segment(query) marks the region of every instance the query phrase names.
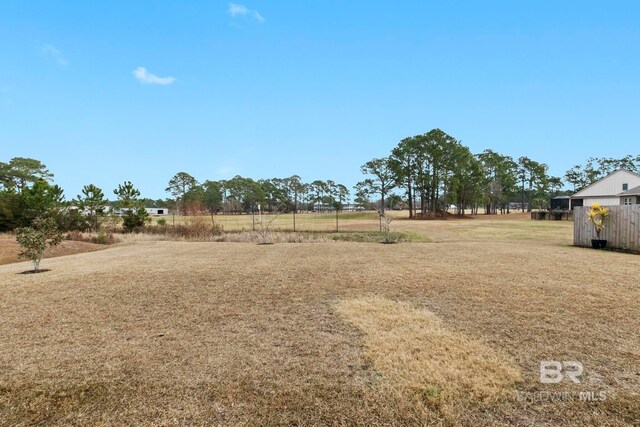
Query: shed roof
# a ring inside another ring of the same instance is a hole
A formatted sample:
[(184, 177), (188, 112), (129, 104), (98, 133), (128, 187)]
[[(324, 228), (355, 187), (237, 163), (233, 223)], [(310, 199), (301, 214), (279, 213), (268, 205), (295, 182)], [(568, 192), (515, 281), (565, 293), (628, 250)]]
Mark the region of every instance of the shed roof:
[(626, 191), (619, 194), (619, 196), (623, 197), (628, 196), (636, 196), (640, 195), (640, 186), (638, 186), (636, 187)]

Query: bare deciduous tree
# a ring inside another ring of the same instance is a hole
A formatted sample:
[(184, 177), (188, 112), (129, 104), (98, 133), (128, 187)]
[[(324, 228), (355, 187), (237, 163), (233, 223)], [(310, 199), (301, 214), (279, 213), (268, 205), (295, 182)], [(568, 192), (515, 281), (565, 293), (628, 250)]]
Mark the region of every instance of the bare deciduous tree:
[(258, 210), (259, 212), (258, 219), (255, 224), (256, 226), (256, 232), (258, 239), (258, 244), (269, 244), (273, 243), (271, 240), (270, 235), (272, 228), (273, 224), (282, 212), (282, 206), (278, 206), (274, 211), (274, 212), (268, 215), (264, 214), (263, 213), (260, 205), (258, 205)]
[(390, 214), (383, 211), (379, 211), (380, 219), (381, 223), (381, 227), (384, 234), (384, 243), (393, 243), (391, 236), (391, 224), (394, 218)]

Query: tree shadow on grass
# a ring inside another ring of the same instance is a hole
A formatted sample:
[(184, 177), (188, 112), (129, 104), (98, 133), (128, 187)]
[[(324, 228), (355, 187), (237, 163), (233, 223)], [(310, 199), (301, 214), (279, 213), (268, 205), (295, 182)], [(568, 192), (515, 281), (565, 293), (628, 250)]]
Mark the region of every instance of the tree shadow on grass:
[(16, 274), (24, 274), (22, 275), (30, 274), (34, 274), (43, 273), (51, 271), (50, 269), (40, 269), (38, 270), (29, 270), (18, 273)]

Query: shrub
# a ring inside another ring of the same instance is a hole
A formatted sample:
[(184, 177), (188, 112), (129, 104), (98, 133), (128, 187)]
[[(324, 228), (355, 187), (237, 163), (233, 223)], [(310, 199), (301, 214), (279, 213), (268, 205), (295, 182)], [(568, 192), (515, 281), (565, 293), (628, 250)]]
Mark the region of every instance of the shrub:
[(380, 214), (380, 222), (382, 230), (381, 230), (384, 234), (384, 243), (391, 243), (393, 242), (391, 238), (391, 224), (393, 220), (393, 219), (389, 214), (382, 212)]
[(113, 233), (102, 229), (95, 235), (88, 233), (84, 233), (77, 231), (71, 231), (66, 234), (66, 239), (73, 241), (85, 242), (97, 244), (108, 245), (113, 244), (118, 242)]
[(16, 238), (23, 250), (19, 253), (19, 257), (28, 259), (32, 261), (34, 265), (34, 272), (39, 271), (39, 266), (42, 258), (47, 247), (58, 245), (62, 241), (63, 237), (62, 233), (58, 229), (54, 218), (35, 218), (31, 226), (23, 227), (16, 229)]
[(97, 234), (97, 236), (92, 238), (92, 243), (107, 245), (116, 243), (116, 240), (113, 234), (105, 232), (105, 230), (101, 229)]
[(83, 215), (78, 210), (72, 209), (74, 210), (66, 210), (58, 212), (55, 217), (56, 222), (59, 230), (64, 232), (73, 231), (83, 231), (87, 230), (91, 227), (87, 217)]
[(161, 218), (157, 220), (157, 225), (160, 226), (166, 226), (167, 224), (167, 223), (166, 219), (162, 218)]
[(123, 227), (126, 232), (134, 232), (140, 231), (144, 226), (150, 219), (148, 214), (144, 208), (139, 208), (128, 210), (123, 216)]

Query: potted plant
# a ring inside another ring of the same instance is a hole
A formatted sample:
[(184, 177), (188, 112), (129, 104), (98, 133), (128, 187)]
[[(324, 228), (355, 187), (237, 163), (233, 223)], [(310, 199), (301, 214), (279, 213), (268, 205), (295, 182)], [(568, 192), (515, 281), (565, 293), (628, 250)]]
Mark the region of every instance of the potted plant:
[(605, 227), (605, 220), (608, 218), (610, 213), (608, 209), (595, 203), (591, 205), (587, 213), (589, 219), (594, 225), (595, 230), (597, 238), (592, 240), (592, 247), (595, 249), (604, 249), (607, 245), (607, 240), (600, 239), (601, 232)]

